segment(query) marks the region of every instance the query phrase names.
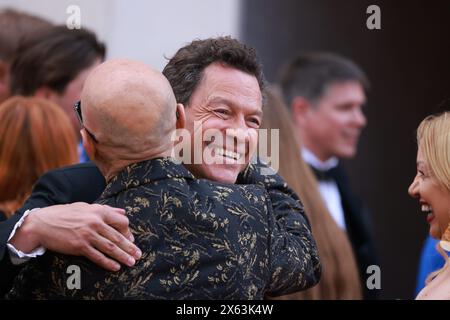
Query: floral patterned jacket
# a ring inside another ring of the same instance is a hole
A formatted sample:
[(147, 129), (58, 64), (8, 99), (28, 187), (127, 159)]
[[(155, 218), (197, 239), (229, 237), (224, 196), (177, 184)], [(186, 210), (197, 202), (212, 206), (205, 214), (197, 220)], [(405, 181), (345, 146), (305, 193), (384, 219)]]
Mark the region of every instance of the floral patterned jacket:
[[(224, 184), (196, 178), (182, 165), (176, 164), (169, 158), (161, 158), (130, 165), (111, 180), (97, 202), (111, 206), (125, 208), (136, 243), (144, 254), (134, 267), (122, 266), (121, 270), (115, 273), (107, 272), (84, 258), (57, 254), (49, 252), (26, 265), (17, 278), (8, 298), (61, 299), (263, 299), (266, 295), (273, 296), (285, 294), (311, 287), (319, 281), (321, 271), (317, 249), (300, 201), (277, 174), (263, 174), (261, 169), (269, 169), (261, 164), (250, 164), (234, 185)], [(77, 266), (79, 275), (71, 274), (69, 266)], [(74, 288), (73, 281), (80, 282)]]

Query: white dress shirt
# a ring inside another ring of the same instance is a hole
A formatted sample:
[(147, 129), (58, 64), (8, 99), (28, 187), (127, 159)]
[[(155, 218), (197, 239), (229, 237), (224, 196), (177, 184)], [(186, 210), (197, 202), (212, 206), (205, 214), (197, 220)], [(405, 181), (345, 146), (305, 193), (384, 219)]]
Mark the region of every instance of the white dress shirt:
[[(35, 249), (29, 253), (24, 253), (16, 248), (11, 244), (7, 243), (7, 247), (10, 255), (11, 263), (14, 265), (19, 265), (27, 261), (31, 258), (36, 258), (34, 257), (40, 256), (44, 254), (46, 250), (45, 248), (41, 246)], [(22, 225), (27, 216), (39, 208), (34, 209), (25, 211), (23, 215), (19, 221), (15, 225), (9, 237), (8, 238), (8, 242), (9, 242), (15, 234), (17, 229)]]
[[(340, 193), (336, 182), (332, 180), (326, 181), (319, 181), (319, 190), (326, 205), (331, 214), (335, 221), (341, 229), (346, 230), (344, 211), (342, 206)], [(339, 160), (335, 157), (333, 157), (324, 162), (319, 159), (308, 149), (303, 147), (302, 150), (302, 156), (306, 163), (318, 170), (325, 171), (337, 167)]]

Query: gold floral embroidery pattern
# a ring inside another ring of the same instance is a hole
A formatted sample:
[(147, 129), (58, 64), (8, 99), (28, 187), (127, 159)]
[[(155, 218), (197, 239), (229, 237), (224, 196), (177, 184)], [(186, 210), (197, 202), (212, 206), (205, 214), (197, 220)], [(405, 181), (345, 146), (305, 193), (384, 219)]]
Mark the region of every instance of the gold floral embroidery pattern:
[[(304, 289), (317, 283), (320, 275), (320, 266), (314, 241), (300, 201), (277, 176), (269, 178), (259, 177), (255, 172), (255, 168), (250, 166), (243, 176), (251, 184), (229, 185), (196, 179), (181, 165), (176, 165), (168, 158), (147, 161), (129, 166), (111, 181), (97, 202), (126, 209), (136, 244), (141, 248), (143, 255), (133, 268), (123, 267), (117, 273), (108, 273), (84, 258), (48, 253), (27, 265), (17, 278), (8, 298), (66, 299), (262, 299), (266, 293), (273, 295)], [(66, 270), (69, 265), (78, 265), (81, 269), (81, 290), (68, 290), (66, 283), (67, 275)]]

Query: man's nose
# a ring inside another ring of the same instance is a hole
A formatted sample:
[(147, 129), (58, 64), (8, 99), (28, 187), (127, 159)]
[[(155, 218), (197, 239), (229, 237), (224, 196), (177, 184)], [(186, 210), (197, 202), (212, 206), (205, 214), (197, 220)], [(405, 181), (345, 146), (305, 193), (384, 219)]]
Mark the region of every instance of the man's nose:
[(354, 109), (353, 116), (354, 123), (360, 128), (362, 128), (366, 126), (367, 122), (367, 120), (365, 116), (360, 107), (358, 107)]
[(228, 128), (226, 131), (226, 143), (229, 143), (234, 146), (238, 146), (244, 145), (245, 149), (245, 145), (249, 142), (249, 134), (248, 129), (238, 128)]
[(414, 198), (418, 198), (419, 197), (418, 188), (418, 183), (419, 185), (418, 179), (416, 174), (413, 181), (409, 187), (408, 190), (409, 195)]
[(228, 145), (231, 145), (238, 149), (235, 150), (240, 153), (246, 153), (250, 139), (250, 130), (246, 124), (245, 119), (237, 119), (234, 122), (232, 127), (226, 129), (226, 143), (231, 143)]
[(249, 138), (249, 129), (247, 125), (246, 121), (244, 117), (237, 117), (237, 118), (233, 125), (230, 132), (231, 132), (231, 136), (235, 136), (235, 141), (240, 143), (247, 142), (248, 142)]

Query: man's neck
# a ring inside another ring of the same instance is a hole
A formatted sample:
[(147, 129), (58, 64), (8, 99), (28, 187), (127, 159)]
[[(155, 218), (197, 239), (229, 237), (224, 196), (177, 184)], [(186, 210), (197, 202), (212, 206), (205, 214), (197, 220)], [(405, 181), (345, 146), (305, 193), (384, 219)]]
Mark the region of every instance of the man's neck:
[(100, 161), (94, 161), (104, 176), (107, 183), (108, 182), (122, 171), (128, 166), (137, 163), (158, 158), (170, 157), (173, 153), (171, 148), (164, 151), (158, 152), (150, 152), (143, 154), (139, 155), (135, 155), (131, 158), (118, 158), (106, 162)]

